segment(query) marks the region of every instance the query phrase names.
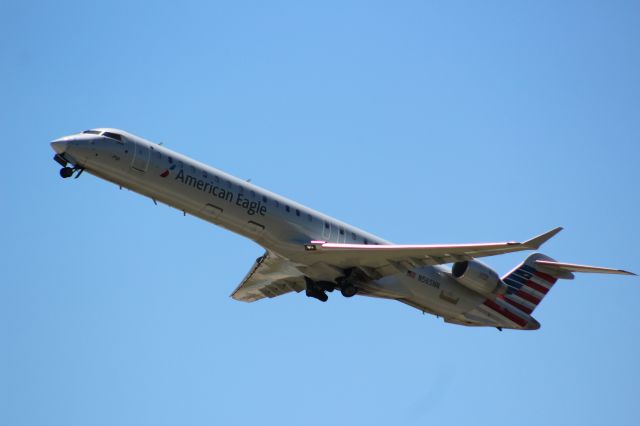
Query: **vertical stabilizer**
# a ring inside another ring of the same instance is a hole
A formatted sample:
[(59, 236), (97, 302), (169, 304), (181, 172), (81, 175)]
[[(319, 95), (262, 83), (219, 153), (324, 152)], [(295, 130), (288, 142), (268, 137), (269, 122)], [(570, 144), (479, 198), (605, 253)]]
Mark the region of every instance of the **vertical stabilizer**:
[(503, 296), (505, 301), (514, 307), (530, 315), (549, 292), (556, 282), (558, 278), (572, 279), (574, 275), (569, 272), (549, 273), (550, 271), (545, 271), (535, 262), (539, 260), (554, 262), (554, 260), (540, 253), (536, 253), (529, 256), (525, 261), (503, 277), (503, 280), (508, 287), (507, 293)]

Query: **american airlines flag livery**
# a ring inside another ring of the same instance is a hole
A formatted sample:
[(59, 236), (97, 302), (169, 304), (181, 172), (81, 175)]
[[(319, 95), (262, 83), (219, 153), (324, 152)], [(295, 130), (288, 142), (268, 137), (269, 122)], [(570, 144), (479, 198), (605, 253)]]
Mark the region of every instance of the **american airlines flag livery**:
[(395, 300), (427, 313), (441, 317), (448, 323), (470, 326), (488, 326), (500, 329), (535, 330), (541, 326), (532, 314), (559, 279), (573, 279), (575, 272), (634, 275), (622, 270), (558, 262), (540, 253), (532, 254), (510, 272), (502, 276), (476, 259), (508, 253), (535, 250), (562, 230), (557, 228), (526, 241), (473, 244), (419, 245), (397, 245), (252, 184), (124, 131), (102, 127), (54, 140), (51, 145), (56, 153), (54, 158), (62, 167), (59, 174), (64, 178), (79, 177), (84, 171), (150, 198), (249, 238), (266, 249), (231, 296), (236, 300), (250, 302), (296, 292), (326, 302), (330, 293), (338, 290), (345, 298), (360, 295)]

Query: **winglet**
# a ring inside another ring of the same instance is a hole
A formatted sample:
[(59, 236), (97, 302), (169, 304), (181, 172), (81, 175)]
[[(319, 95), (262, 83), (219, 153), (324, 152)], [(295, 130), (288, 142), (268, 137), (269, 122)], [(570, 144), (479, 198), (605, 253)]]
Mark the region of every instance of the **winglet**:
[(553, 237), (564, 229), (562, 227), (559, 227), (540, 235), (529, 240), (521, 244), (527, 247), (532, 250), (536, 250), (540, 248), (543, 244)]

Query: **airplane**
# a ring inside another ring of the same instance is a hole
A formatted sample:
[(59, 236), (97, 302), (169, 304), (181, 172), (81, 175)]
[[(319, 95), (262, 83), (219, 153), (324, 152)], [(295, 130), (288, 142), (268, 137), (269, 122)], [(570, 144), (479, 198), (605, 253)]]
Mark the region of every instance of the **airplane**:
[(537, 330), (541, 325), (531, 314), (559, 279), (573, 279), (575, 272), (629, 275), (636, 275), (623, 270), (558, 262), (540, 253), (531, 254), (511, 271), (502, 276), (476, 259), (521, 251), (536, 251), (563, 228), (556, 228), (526, 241), (470, 244), (397, 245), (255, 185), (127, 132), (111, 128), (96, 128), (54, 140), (51, 145), (55, 153), (54, 160), (61, 165), (60, 176), (64, 178), (79, 177), (84, 171), (162, 203), (251, 239), (265, 249), (230, 297), (238, 301), (250, 302), (296, 292), (326, 303), (329, 293), (337, 290), (346, 298), (358, 295), (394, 300), (457, 325), (519, 330)]

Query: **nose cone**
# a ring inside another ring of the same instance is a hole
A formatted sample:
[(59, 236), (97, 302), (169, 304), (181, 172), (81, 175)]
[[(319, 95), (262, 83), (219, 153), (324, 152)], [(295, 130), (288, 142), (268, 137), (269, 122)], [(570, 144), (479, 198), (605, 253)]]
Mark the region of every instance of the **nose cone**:
[(54, 141), (50, 143), (54, 151), (58, 154), (62, 154), (66, 151), (68, 146), (68, 142), (66, 141)]

